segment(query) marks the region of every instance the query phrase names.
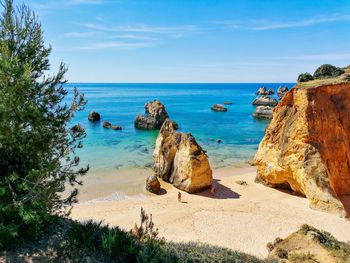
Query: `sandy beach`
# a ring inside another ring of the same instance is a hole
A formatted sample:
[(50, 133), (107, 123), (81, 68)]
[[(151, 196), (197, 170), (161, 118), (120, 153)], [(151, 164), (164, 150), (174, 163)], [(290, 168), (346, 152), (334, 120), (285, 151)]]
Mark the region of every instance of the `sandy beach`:
[[(153, 215), (154, 223), (159, 229), (160, 236), (172, 241), (198, 241), (242, 251), (262, 258), (267, 256), (266, 244), (278, 237), (284, 237), (296, 230), (303, 224), (309, 224), (320, 229), (324, 229), (342, 241), (350, 241), (350, 221), (336, 215), (310, 209), (307, 199), (293, 195), (255, 183), (255, 167), (237, 168), (228, 167), (214, 171), (214, 180), (216, 187), (216, 192), (213, 196), (209, 191), (192, 195), (182, 192), (183, 203), (177, 202), (177, 195), (179, 190), (166, 183), (162, 183), (163, 195), (158, 196), (145, 193), (140, 195), (130, 196), (122, 194), (93, 196), (92, 193), (96, 194), (109, 193), (113, 186), (118, 184), (117, 180), (111, 181), (112, 177), (107, 178), (103, 185), (109, 185), (105, 189), (97, 187), (95, 192), (90, 191), (89, 196), (83, 194), (83, 201), (73, 207), (71, 218), (79, 220), (85, 220), (89, 219), (102, 220), (112, 226), (119, 226), (125, 229), (130, 229), (138, 222), (141, 207)], [(237, 183), (238, 179), (246, 181), (248, 185), (241, 185)], [(86, 188), (92, 188), (90, 182)]]

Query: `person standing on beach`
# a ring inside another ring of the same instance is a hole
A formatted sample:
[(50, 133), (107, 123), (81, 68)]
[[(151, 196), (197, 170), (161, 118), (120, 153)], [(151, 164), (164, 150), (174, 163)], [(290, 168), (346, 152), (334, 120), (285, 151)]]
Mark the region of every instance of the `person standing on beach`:
[(181, 202), (181, 192), (178, 192), (178, 202)]

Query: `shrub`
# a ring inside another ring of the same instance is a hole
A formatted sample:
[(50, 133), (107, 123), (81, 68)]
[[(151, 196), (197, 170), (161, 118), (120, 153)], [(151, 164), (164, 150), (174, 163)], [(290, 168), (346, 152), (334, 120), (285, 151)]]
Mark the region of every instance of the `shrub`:
[(321, 79), (335, 77), (339, 76), (345, 72), (344, 69), (336, 67), (332, 65), (328, 64), (324, 64), (319, 67), (318, 67), (314, 73), (313, 77), (316, 79)]
[(306, 82), (314, 79), (313, 77), (310, 73), (306, 72), (307, 73), (301, 73), (298, 77), (297, 81), (300, 82)]
[(293, 252), (288, 254), (288, 260), (292, 263), (309, 262), (309, 263), (318, 262), (315, 258), (315, 256), (309, 252), (305, 253), (299, 253)]
[(61, 194), (64, 190), (67, 182), (73, 186), (81, 183), (77, 178), (87, 172), (87, 168), (78, 168), (79, 159), (75, 154), (75, 149), (82, 147), (81, 140), (86, 136), (83, 129), (71, 129), (69, 125), (76, 111), (82, 110), (86, 102), (76, 89), (70, 106), (62, 102), (68, 92), (64, 89), (63, 85), (66, 81), (64, 77), (67, 70), (64, 64), (61, 64), (57, 74), (48, 76), (47, 73), (50, 68), (49, 59), (51, 48), (44, 45), (42, 30), (36, 16), (26, 6), (14, 7), (12, 0), (3, 0), (1, 4), (3, 11), (0, 18), (0, 145), (0, 250), (27, 238), (36, 238), (41, 232), (46, 223), (50, 221), (52, 214), (59, 212), (76, 200), (77, 190), (73, 190), (67, 198), (62, 198)]

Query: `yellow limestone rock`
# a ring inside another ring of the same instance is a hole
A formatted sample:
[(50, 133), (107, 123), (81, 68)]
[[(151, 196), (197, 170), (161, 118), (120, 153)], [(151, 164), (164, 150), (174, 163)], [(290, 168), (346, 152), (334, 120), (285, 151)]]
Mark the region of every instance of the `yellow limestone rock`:
[(156, 175), (164, 180), (169, 182), (178, 188), (191, 193), (198, 192), (210, 187), (212, 184), (212, 171), (205, 151), (199, 146), (194, 137), (190, 134), (180, 133), (175, 131), (173, 124), (168, 118), (162, 126), (156, 141), (156, 146), (153, 155), (154, 164), (153, 168)]
[(296, 86), (285, 95), (273, 112), (273, 118), (265, 133), (264, 137), (259, 146), (254, 162), (257, 167), (257, 180), (273, 187), (286, 187), (307, 197), (312, 207), (332, 212), (350, 210), (341, 200), (346, 200), (350, 195), (350, 83), (338, 83), (309, 87)]

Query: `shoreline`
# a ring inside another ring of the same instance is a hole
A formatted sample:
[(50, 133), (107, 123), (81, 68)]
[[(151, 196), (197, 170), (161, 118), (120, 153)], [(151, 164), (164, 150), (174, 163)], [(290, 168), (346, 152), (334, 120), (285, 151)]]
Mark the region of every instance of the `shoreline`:
[[(82, 202), (73, 206), (71, 218), (82, 221), (91, 219), (128, 230), (139, 222), (140, 210), (142, 206), (148, 214), (152, 214), (155, 225), (159, 230), (159, 236), (175, 242), (187, 242), (192, 241), (206, 243), (241, 251), (263, 258), (267, 256), (266, 244), (278, 237), (283, 238), (295, 231), (303, 224), (308, 224), (320, 229), (324, 229), (341, 241), (350, 241), (350, 221), (336, 215), (314, 210), (309, 207), (309, 201), (305, 198), (289, 194), (254, 182), (256, 171), (255, 167), (250, 167), (239, 168), (227, 167), (212, 171), (216, 188), (216, 192), (214, 196), (208, 190), (198, 194), (191, 194), (181, 191), (184, 202), (180, 203), (177, 200), (178, 189), (169, 184), (161, 182), (161, 187), (167, 192), (162, 195), (145, 194), (145, 198), (127, 198), (115, 200), (111, 199), (105, 200), (101, 199), (94, 202)], [(235, 182), (239, 180), (247, 181), (247, 185), (241, 185)]]
[[(82, 178), (83, 182), (83, 186), (78, 187), (79, 193), (79, 198), (78, 203), (90, 202), (103, 200), (118, 201), (132, 198), (138, 195), (141, 199), (152, 196), (154, 195), (145, 190), (145, 183), (148, 176), (153, 173), (152, 168), (121, 168), (123, 169), (108, 170), (92, 171), (86, 176)], [(234, 164), (234, 165), (213, 169), (213, 171), (215, 178), (221, 178), (243, 172), (247, 173), (251, 172), (254, 168), (248, 164)], [(162, 187), (166, 190), (172, 188), (172, 185), (161, 180), (160, 180)], [(71, 189), (68, 185), (67, 192)]]

